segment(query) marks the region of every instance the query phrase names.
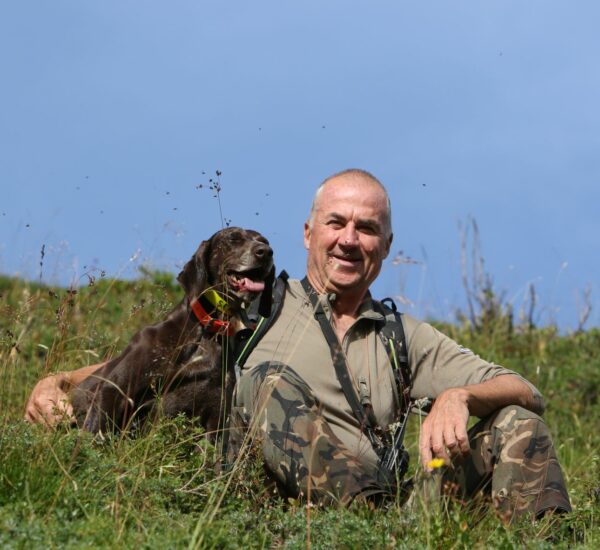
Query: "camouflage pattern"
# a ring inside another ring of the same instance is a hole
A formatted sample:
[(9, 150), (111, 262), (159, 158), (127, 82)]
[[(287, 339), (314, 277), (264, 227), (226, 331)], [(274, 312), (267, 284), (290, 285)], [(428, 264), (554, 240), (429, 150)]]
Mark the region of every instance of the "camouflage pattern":
[(473, 426), (469, 432), (471, 455), (460, 464), (446, 471), (443, 482), (445, 490), (462, 498), (472, 499), (478, 496), (490, 497), (494, 506), (503, 519), (508, 521), (527, 512), (533, 513), (536, 517), (548, 510), (572, 511), (563, 475), (555, 451), (549, 431), (543, 419), (534, 413), (518, 406), (508, 406)]
[[(366, 472), (364, 467), (347, 449), (321, 414), (321, 408), (311, 389), (295, 371), (281, 363), (263, 363), (248, 371), (237, 382), (235, 401), (230, 418), (228, 462), (232, 463), (245, 448), (257, 448), (262, 455), (267, 473), (276, 483), (281, 494), (286, 497), (303, 498), (316, 502), (346, 505), (356, 498), (378, 500), (396, 495), (395, 480), (379, 479)], [(565, 484), (548, 429), (539, 416), (518, 406), (509, 406), (475, 425), (469, 432), (472, 453), (462, 463), (447, 469), (435, 490), (439, 497), (440, 489), (461, 499), (489, 498), (505, 520), (529, 511), (537, 515), (548, 509), (571, 510)]]
[(347, 505), (356, 498), (376, 498), (392, 490), (385, 481), (377, 480), (363, 471), (360, 462), (352, 456), (322, 416), (319, 404), (308, 386), (292, 369), (280, 363), (271, 362), (259, 365), (244, 374), (237, 384), (235, 401), (230, 418), (230, 426), (227, 462), (231, 464), (244, 448), (260, 446), (267, 472), (276, 483), (281, 494), (286, 497), (303, 498), (319, 503)]

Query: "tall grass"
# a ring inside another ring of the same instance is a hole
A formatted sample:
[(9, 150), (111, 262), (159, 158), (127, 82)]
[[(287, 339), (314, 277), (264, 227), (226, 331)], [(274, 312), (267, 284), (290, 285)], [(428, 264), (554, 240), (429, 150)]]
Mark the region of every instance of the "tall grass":
[[(442, 326), (452, 337), (489, 359), (524, 374), (544, 392), (547, 404), (546, 419), (553, 433), (573, 501), (574, 513), (562, 519), (549, 518), (536, 523), (526, 520), (508, 527), (491, 512), (479, 514), (451, 502), (435, 506), (417, 499), (414, 505), (400, 508), (393, 502), (380, 509), (358, 504), (346, 509), (307, 507), (305, 502), (280, 500), (264, 482), (260, 462), (251, 453), (229, 474), (217, 470), (217, 452), (187, 419), (163, 420), (134, 436), (120, 435), (99, 440), (65, 426), (53, 432), (21, 422), (24, 404), (33, 385), (42, 375), (94, 363), (118, 353), (137, 329), (162, 317), (182, 295), (169, 274), (147, 273), (140, 281), (90, 280), (90, 285), (73, 292), (0, 276), (0, 547), (7, 548), (196, 548), (306, 548), (309, 542), (315, 548), (473, 547), (500, 548), (570, 546), (599, 547), (600, 538), (597, 516), (600, 512), (600, 447), (598, 390), (600, 386), (600, 331), (595, 329), (564, 336), (551, 327), (512, 326), (502, 308), (475, 328), (469, 323)], [(415, 459), (418, 419), (413, 419), (407, 438)]]

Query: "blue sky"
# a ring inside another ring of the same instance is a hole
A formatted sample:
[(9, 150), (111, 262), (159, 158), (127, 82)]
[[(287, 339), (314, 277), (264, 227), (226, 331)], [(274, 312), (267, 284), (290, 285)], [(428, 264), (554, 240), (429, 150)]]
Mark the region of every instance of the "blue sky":
[[(600, 3), (593, 1), (350, 1), (346, 0), (242, 2), (94, 0), (4, 2), (0, 10), (0, 188), (0, 272), (38, 279), (41, 249), (45, 245), (42, 279), (49, 283), (86, 282), (85, 272), (134, 278), (140, 263), (177, 272), (200, 242), (222, 226), (217, 202), (207, 185), (219, 169), (223, 216), (233, 224), (259, 229), (273, 242), (278, 266), (299, 277), (304, 271), (302, 227), (315, 188), (325, 176), (348, 167), (366, 168), (386, 183), (394, 206), (394, 248), (373, 291), (377, 295), (403, 295), (410, 301), (402, 308), (417, 316), (452, 320), (457, 307), (464, 307), (459, 224), (478, 223), (486, 269), (518, 313), (530, 282), (538, 293), (537, 322), (576, 327), (583, 290), (591, 284), (593, 309), (589, 325), (600, 325), (598, 294), (600, 220), (597, 211), (600, 200), (600, 32)], [(420, 263), (395, 265), (392, 260), (400, 251)]]

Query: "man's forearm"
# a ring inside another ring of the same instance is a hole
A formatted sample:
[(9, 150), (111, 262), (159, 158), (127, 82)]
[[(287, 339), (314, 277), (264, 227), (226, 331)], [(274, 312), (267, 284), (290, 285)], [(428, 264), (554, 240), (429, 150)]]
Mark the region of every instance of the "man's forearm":
[(470, 385), (460, 388), (466, 392), (466, 402), (469, 409), (469, 413), (478, 417), (484, 417), (505, 406), (512, 405), (518, 405), (539, 414), (543, 413), (543, 405), (540, 400), (535, 398), (530, 387), (518, 377), (507, 373), (479, 384)]
[(91, 365), (84, 367), (71, 371), (65, 371), (61, 373), (64, 377), (63, 381), (64, 385), (62, 389), (66, 392), (70, 391), (73, 387), (78, 385), (95, 372), (104, 366), (107, 362)]

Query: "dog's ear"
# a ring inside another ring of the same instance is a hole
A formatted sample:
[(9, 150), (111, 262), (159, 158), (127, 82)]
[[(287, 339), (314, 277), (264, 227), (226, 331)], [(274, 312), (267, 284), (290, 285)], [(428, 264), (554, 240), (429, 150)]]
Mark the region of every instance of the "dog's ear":
[(197, 298), (205, 289), (208, 284), (208, 263), (211, 245), (211, 241), (207, 240), (202, 242), (193, 256), (184, 266), (177, 279), (184, 289), (188, 297)]
[(263, 290), (261, 294), (258, 309), (258, 313), (263, 317), (268, 317), (271, 315), (272, 303), (272, 296), (273, 286), (275, 279), (275, 267), (273, 266), (269, 274), (265, 280), (265, 285)]

